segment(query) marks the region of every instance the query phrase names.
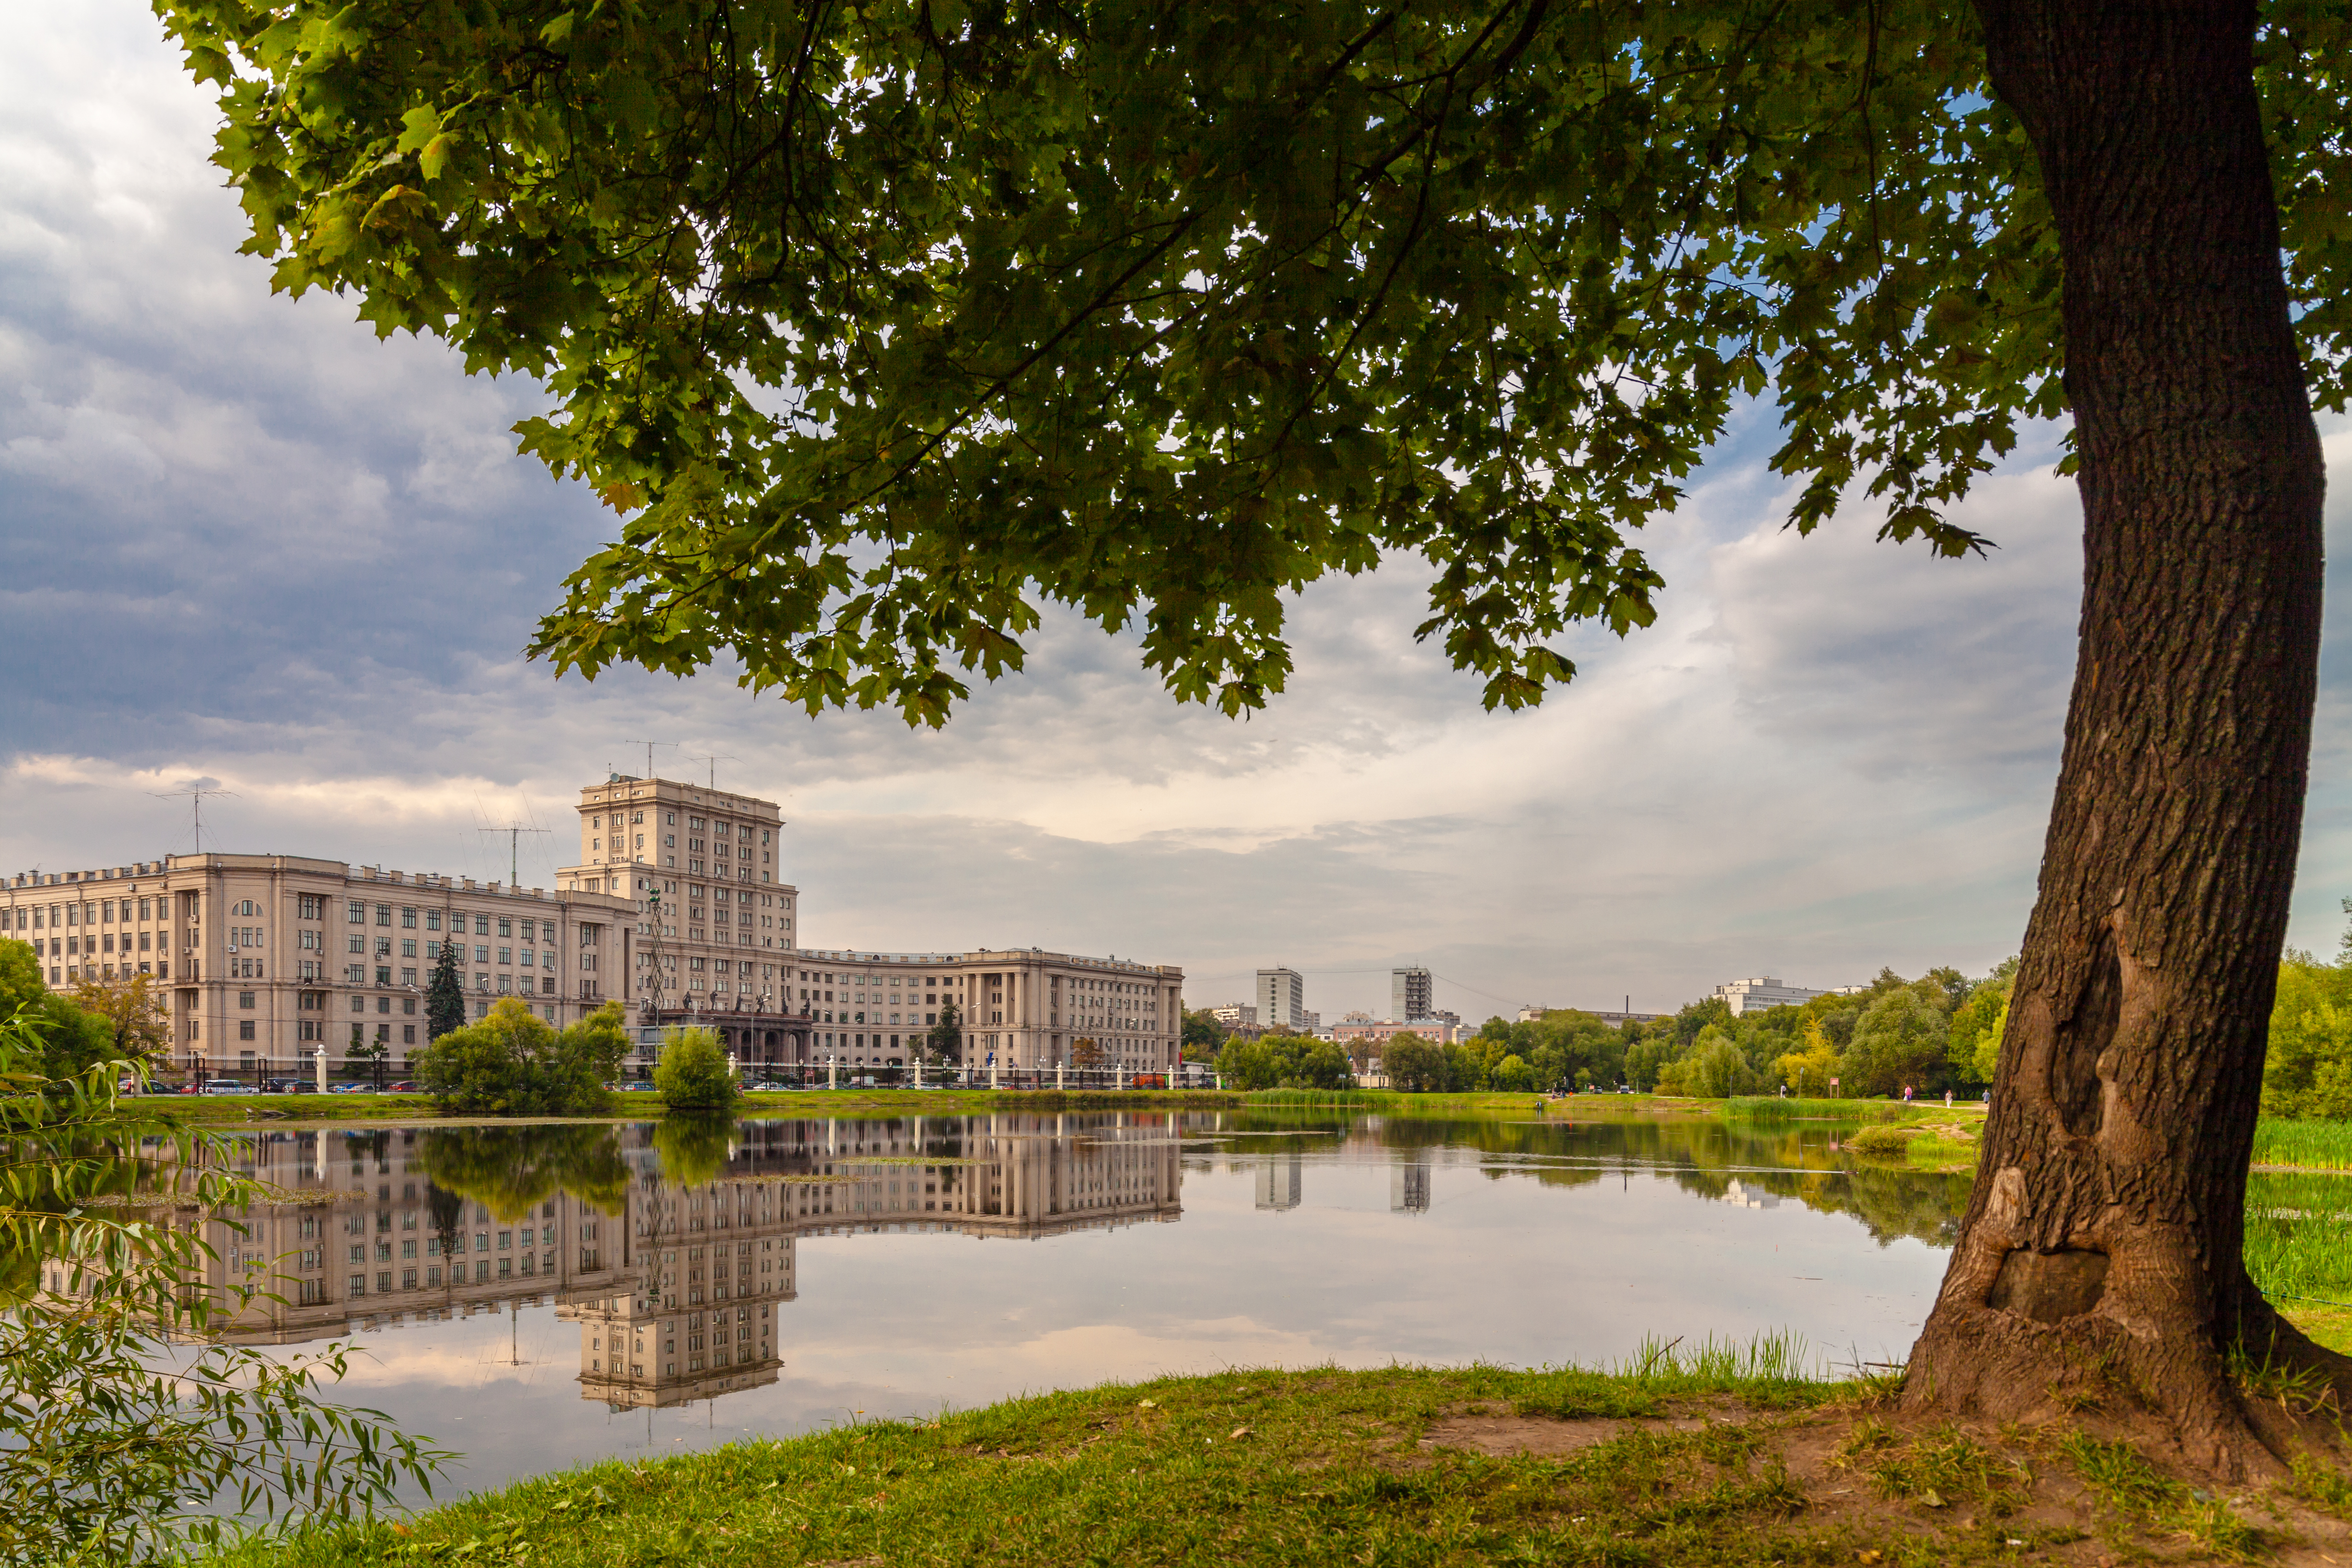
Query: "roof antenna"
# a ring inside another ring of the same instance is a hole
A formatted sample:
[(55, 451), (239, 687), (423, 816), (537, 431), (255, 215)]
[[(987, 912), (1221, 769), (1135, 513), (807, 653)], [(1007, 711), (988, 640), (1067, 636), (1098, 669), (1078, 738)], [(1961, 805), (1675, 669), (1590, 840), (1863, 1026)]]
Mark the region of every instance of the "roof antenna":
[(543, 835), (551, 831), (520, 824), (510, 824), (504, 826), (477, 829), (480, 833), (509, 832), (510, 838), (510, 875), (509, 884), (509, 889), (519, 885), (519, 837), (524, 831)]
[(739, 759), (722, 754), (701, 754), (695, 760), (705, 760), (710, 764), (709, 773), (709, 787), (712, 792), (716, 793), (715, 775), (715, 765), (717, 761), (721, 760), (734, 761)]
[(195, 854), (202, 854), (201, 801), (207, 795), (236, 798), (236, 794), (218, 787), (210, 779), (197, 779), (179, 790), (171, 792), (148, 792), (157, 798), (192, 798)]
[(655, 748), (658, 745), (670, 744), (674, 746), (675, 742), (667, 742), (651, 740), (633, 740), (623, 742), (633, 746), (641, 744), (646, 747), (647, 756), (646, 779), (651, 783), (655, 778), (653, 755)]

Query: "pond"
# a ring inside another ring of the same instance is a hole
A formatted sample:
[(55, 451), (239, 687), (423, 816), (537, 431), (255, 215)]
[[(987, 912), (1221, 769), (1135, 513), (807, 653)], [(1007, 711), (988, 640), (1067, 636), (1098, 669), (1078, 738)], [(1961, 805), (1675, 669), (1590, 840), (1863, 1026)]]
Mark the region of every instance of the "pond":
[(363, 1352), (341, 1394), (461, 1454), (443, 1497), (583, 1460), (678, 1452), (750, 1435), (784, 1435), (860, 1418), (917, 1416), (1030, 1391), (1237, 1365), (1610, 1363), (1656, 1341), (1794, 1331), (1822, 1365), (1900, 1360), (1929, 1308), (1967, 1192), (1966, 1178), (1853, 1161), (1830, 1124), (1741, 1125), (1708, 1119), (1452, 1121), (1252, 1110), (647, 1123), (264, 1131), (241, 1146), (254, 1173), (300, 1195), (217, 1228), (218, 1271), (278, 1275), (281, 1302), (254, 1311), (228, 1339), (289, 1347), (351, 1334)]

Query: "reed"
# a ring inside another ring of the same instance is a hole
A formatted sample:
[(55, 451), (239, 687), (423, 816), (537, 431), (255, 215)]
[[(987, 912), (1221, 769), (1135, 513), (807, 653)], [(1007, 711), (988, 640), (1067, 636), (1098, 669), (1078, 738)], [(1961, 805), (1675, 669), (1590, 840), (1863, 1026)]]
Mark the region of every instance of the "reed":
[(2352, 1170), (2352, 1121), (2290, 1120), (2266, 1117), (2258, 1121), (2252, 1160), (2254, 1165), (2278, 1165), (2323, 1170)]

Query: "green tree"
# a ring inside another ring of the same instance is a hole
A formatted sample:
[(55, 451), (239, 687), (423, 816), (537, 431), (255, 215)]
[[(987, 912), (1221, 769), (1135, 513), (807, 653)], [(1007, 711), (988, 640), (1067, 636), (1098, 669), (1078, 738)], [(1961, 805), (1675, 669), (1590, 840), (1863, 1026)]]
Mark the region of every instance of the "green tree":
[(1227, 1040), (1218, 1056), (1218, 1068), (1223, 1088), (1245, 1092), (1279, 1087), (1284, 1063), (1263, 1038), (1255, 1040), (1237, 1036)]
[(426, 1035), (428, 1043), (466, 1026), (466, 999), (457, 957), (460, 944), (451, 940), (441, 942), (431, 971), (426, 997)]
[(1894, 1095), (1907, 1084), (1920, 1093), (1940, 1086), (1948, 1068), (1948, 1025), (1938, 1008), (1906, 986), (1883, 994), (1863, 1015), (1840, 1063), (1845, 1094), (1852, 1096)]
[[(22, 1047), (41, 1052), (41, 1069), (58, 1082), (78, 1080), (99, 1062), (119, 1055), (132, 1060), (135, 1053), (116, 1051), (117, 1029), (113, 1019), (103, 1014), (86, 1011), (68, 997), (49, 991), (43, 980), (37, 956), (28, 942), (0, 938), (0, 1023), (25, 1012), (29, 1025)], [(134, 1059), (145, 1059), (144, 1053), (137, 1053)]]
[(1495, 1067), (1491, 1075), (1492, 1087), (1498, 1092), (1526, 1092), (1535, 1087), (1535, 1074), (1527, 1060), (1514, 1054), (1505, 1056)]
[(730, 1109), (741, 1091), (714, 1030), (707, 1028), (685, 1028), (675, 1031), (664, 1043), (653, 1078), (656, 1087), (670, 1108), (698, 1112)]
[(1184, 1010), (1182, 1016), (1181, 1047), (1183, 1059), (1200, 1061), (1212, 1060), (1221, 1048), (1226, 1037), (1225, 1028), (1208, 1009)]
[(499, 1000), (485, 1018), (436, 1037), (411, 1056), (410, 1068), (420, 1089), (436, 1097), (446, 1113), (509, 1115), (596, 1114), (611, 1107), (606, 1084), (617, 1074), (628, 1041), (617, 1002), (559, 1032), (518, 998)]
[(943, 999), (937, 1023), (926, 1033), (926, 1045), (934, 1060), (945, 1065), (954, 1066), (961, 1060), (962, 1046), (960, 1011), (952, 998)]
[(86, 979), (78, 983), (70, 994), (73, 1005), (89, 1018), (102, 1021), (109, 1035), (107, 1049), (115, 1058), (148, 1064), (169, 1054), (170, 1026), (167, 1011), (152, 973), (126, 973), (117, 979)]
[[(2326, 963), (2305, 952), (2289, 952), (2283, 960), (2270, 1025), (2262, 1093), (2263, 1111), (2276, 1116), (2352, 1119), (2352, 921), (2348, 921), (2336, 963)], [(2352, 918), (2352, 898), (2344, 901), (2345, 914)]]
[(1688, 1057), (1679, 1064), (1684, 1093), (1708, 1098), (1725, 1098), (1752, 1092), (1759, 1086), (1757, 1076), (1744, 1053), (1727, 1032), (1712, 1025), (1699, 1034)]
[(1381, 1064), (1391, 1089), (1412, 1092), (1442, 1091), (1446, 1084), (1445, 1058), (1441, 1047), (1417, 1033), (1404, 1032), (1391, 1037), (1381, 1047)]
[[(2352, 1384), (2352, 1367), (2281, 1323), (2244, 1272), (2237, 1222), (2303, 810), (2318, 651), (2324, 467), (2310, 406), (2352, 395), (2352, 255), (2340, 217), (2352, 13), (2319, 0), (1927, 2), (1724, 1), (1591, 8), (1481, 0), (1261, 9), (1134, 5), (962, 9), (950, 26), (914, 0), (830, 8), (159, 0), (195, 75), (221, 87), (220, 152), (278, 289), (348, 290), (378, 330), (436, 332), (475, 369), (537, 375), (558, 406), (519, 426), (525, 447), (621, 513), (619, 537), (575, 573), (533, 648), (590, 676), (619, 660), (684, 675), (723, 658), (812, 710), (855, 701), (936, 724), (981, 675), (1018, 668), (1042, 598), (1127, 627), (1176, 695), (1241, 712), (1286, 683), (1285, 592), (1387, 560), (1431, 564), (1429, 636), (1511, 708), (1574, 674), (1551, 641), (1580, 619), (1625, 633), (1652, 620), (1661, 579), (1633, 539), (1750, 398), (1780, 417), (1795, 527), (1810, 531), (1850, 499), (1951, 557), (1985, 544), (1948, 513), (2027, 421), (2072, 416), (2086, 544), (2082, 640), (2045, 858), (2015, 987), (2015, 1051), (2066, 1095), (1998, 1095), (1980, 1182), (1911, 1366), (1911, 1411), (2020, 1415), (2084, 1366), (2127, 1363), (2149, 1409), (2225, 1471), (2276, 1462), (2238, 1409), (2224, 1359), (2232, 1345)], [(2125, 1096), (2145, 1139), (2080, 1136), (2105, 1095)]]

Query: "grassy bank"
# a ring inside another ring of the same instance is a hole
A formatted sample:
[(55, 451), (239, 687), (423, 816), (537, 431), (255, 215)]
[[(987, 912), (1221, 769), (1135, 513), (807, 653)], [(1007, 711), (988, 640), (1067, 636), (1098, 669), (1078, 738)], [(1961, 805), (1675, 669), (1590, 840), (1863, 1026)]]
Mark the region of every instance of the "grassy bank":
[(1876, 1386), (1791, 1379), (1786, 1363), (1718, 1351), (1681, 1360), (1669, 1353), (1618, 1373), (1495, 1369), (1237, 1372), (1030, 1397), (926, 1422), (876, 1423), (655, 1462), (606, 1462), (459, 1501), (417, 1518), (243, 1548), (224, 1561), (242, 1568), (343, 1568), (364, 1564), (646, 1565), (1129, 1563), (1303, 1564), (2014, 1563), (2241, 1559), (2294, 1539), (2340, 1540), (2343, 1528), (2313, 1506), (2345, 1495), (2334, 1468), (2265, 1497), (2221, 1500), (2196, 1493), (2102, 1430), (2095, 1411), (1980, 1434), (1903, 1429), (1875, 1405)]

